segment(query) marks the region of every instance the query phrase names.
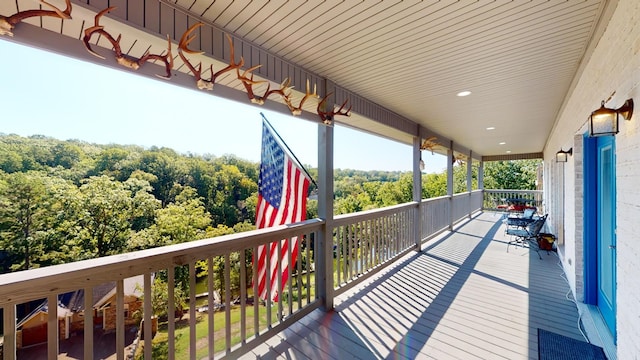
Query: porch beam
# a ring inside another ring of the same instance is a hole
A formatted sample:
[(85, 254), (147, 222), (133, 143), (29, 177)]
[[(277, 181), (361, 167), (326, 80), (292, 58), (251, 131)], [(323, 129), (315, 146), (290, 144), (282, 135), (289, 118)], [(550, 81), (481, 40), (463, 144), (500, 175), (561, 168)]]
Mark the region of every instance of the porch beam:
[(511, 154), (496, 155), (486, 156), (482, 156), (482, 161), (503, 161), (516, 160), (539, 159), (543, 159), (543, 152), (537, 152), (535, 153)]

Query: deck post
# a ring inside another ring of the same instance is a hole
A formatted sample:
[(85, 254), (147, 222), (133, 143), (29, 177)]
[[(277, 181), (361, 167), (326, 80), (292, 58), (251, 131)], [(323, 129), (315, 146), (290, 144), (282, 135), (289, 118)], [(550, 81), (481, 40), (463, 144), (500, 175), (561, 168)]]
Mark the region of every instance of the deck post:
[(484, 190), (484, 175), (483, 166), (484, 162), (482, 160), (479, 162), (478, 173), (478, 189), (480, 190)]
[(469, 211), (468, 215), (470, 219), (472, 215), (472, 182), (472, 160), (473, 152), (469, 150), (469, 154), (467, 164), (467, 176), (466, 180), (468, 196), (468, 203)]
[(451, 141), (449, 147), (447, 151), (447, 195), (449, 198), (449, 231), (453, 230), (454, 214), (455, 212), (453, 207), (454, 205), (453, 196), (454, 192), (454, 188), (453, 179), (454, 181), (453, 172), (453, 166), (455, 159), (453, 148), (453, 141)]
[(422, 181), (422, 173), (420, 168), (421, 154), (421, 139), (418, 135), (413, 138), (413, 200), (417, 205), (414, 209), (413, 229), (415, 241), (415, 250), (420, 253), (421, 249), (422, 235), (421, 230), (422, 228), (420, 218), (421, 220)]
[[(317, 267), (318, 295), (322, 302), (325, 310), (329, 311), (333, 309), (334, 305), (333, 262), (333, 166), (334, 133), (333, 127), (320, 124), (318, 126), (318, 217), (324, 220), (324, 224), (319, 232), (316, 241), (316, 263)], [(332, 94), (327, 100), (327, 104), (335, 104), (335, 98)], [(327, 83), (327, 93), (333, 92), (333, 84)]]

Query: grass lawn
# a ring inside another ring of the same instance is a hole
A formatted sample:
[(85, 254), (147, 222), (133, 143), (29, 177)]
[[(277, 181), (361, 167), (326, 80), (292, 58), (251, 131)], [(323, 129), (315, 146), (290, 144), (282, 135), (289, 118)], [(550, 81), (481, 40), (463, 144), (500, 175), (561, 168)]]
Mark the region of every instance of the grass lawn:
[[(176, 360), (189, 359), (189, 343), (190, 333), (188, 314), (181, 320), (176, 322), (175, 329), (175, 356)], [(208, 351), (209, 317), (207, 313), (196, 313), (196, 359), (208, 358)], [(166, 322), (159, 324), (158, 332), (153, 340), (153, 359), (166, 359), (168, 351), (168, 326)], [(225, 319), (226, 315), (225, 311), (214, 312), (214, 345), (215, 353), (224, 351), (226, 346), (225, 329), (226, 323)], [(241, 308), (238, 304), (230, 307), (231, 325), (231, 347), (241, 342)], [(265, 306), (259, 305), (258, 310), (259, 324), (260, 330), (265, 330), (267, 326), (267, 312), (270, 310), (272, 322), (277, 322), (278, 303), (274, 303), (270, 309)], [(246, 337), (251, 338), (255, 332), (254, 322), (255, 314), (255, 309), (253, 305), (245, 306), (246, 314)], [(315, 277), (311, 276), (312, 281), (311, 288), (311, 299), (315, 298)], [(142, 360), (143, 348), (143, 343), (138, 350), (136, 358)], [(288, 313), (288, 305), (285, 300), (282, 305), (284, 314)], [(295, 298), (293, 306), (294, 313), (298, 307), (298, 302)], [(303, 290), (303, 307), (306, 303), (306, 295)]]

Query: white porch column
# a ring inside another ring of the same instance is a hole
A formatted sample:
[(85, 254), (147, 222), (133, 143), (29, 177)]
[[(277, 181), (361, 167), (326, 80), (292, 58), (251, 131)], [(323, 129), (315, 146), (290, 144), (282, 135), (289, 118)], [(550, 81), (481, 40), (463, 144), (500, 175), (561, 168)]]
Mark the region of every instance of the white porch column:
[(413, 200), (417, 205), (414, 212), (414, 226), (413, 226), (415, 241), (415, 250), (419, 253), (421, 250), (422, 235), (421, 213), (422, 187), (422, 173), (420, 169), (421, 152), (420, 148), (421, 144), (421, 138), (418, 136), (413, 138)]
[(478, 174), (478, 189), (480, 190), (484, 190), (484, 183), (483, 164), (485, 163), (481, 160), (479, 163)]
[(472, 215), (472, 199), (471, 195), (472, 189), (472, 158), (473, 152), (469, 150), (467, 165), (467, 176), (466, 180), (468, 196), (469, 213), (468, 215), (470, 219)]
[(454, 213), (453, 204), (454, 206), (453, 197), (454, 190), (453, 179), (454, 179), (453, 174), (453, 165), (454, 159), (453, 144), (452, 140), (449, 145), (449, 149), (447, 151), (447, 195), (449, 198), (450, 222), (449, 226), (449, 230), (453, 230), (453, 219)]
[[(333, 176), (334, 128), (320, 124), (318, 126), (318, 216), (326, 222), (319, 233), (315, 243), (317, 271), (319, 284), (319, 296), (326, 311), (332, 310), (334, 306), (333, 261), (333, 186), (334, 188)], [(327, 100), (328, 104), (334, 104), (334, 97), (330, 96)], [(327, 92), (333, 91), (327, 88)]]

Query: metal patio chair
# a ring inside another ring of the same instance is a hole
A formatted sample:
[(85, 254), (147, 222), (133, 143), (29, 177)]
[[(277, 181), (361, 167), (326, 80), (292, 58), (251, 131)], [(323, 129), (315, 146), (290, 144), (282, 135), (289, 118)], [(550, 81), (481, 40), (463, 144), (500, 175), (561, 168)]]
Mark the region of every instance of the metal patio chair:
[(538, 218), (534, 216), (536, 213), (536, 207), (529, 207), (531, 208), (526, 208), (520, 216), (511, 216), (507, 217), (504, 221), (507, 226), (507, 229), (512, 228), (524, 228)]
[(532, 221), (524, 227), (508, 227), (505, 234), (512, 236), (512, 240), (509, 241), (507, 245), (507, 253), (509, 249), (510, 244), (525, 246), (531, 248), (532, 245), (541, 260), (542, 258), (539, 252), (539, 248), (537, 244), (537, 238), (544, 225), (548, 214), (545, 215)]

